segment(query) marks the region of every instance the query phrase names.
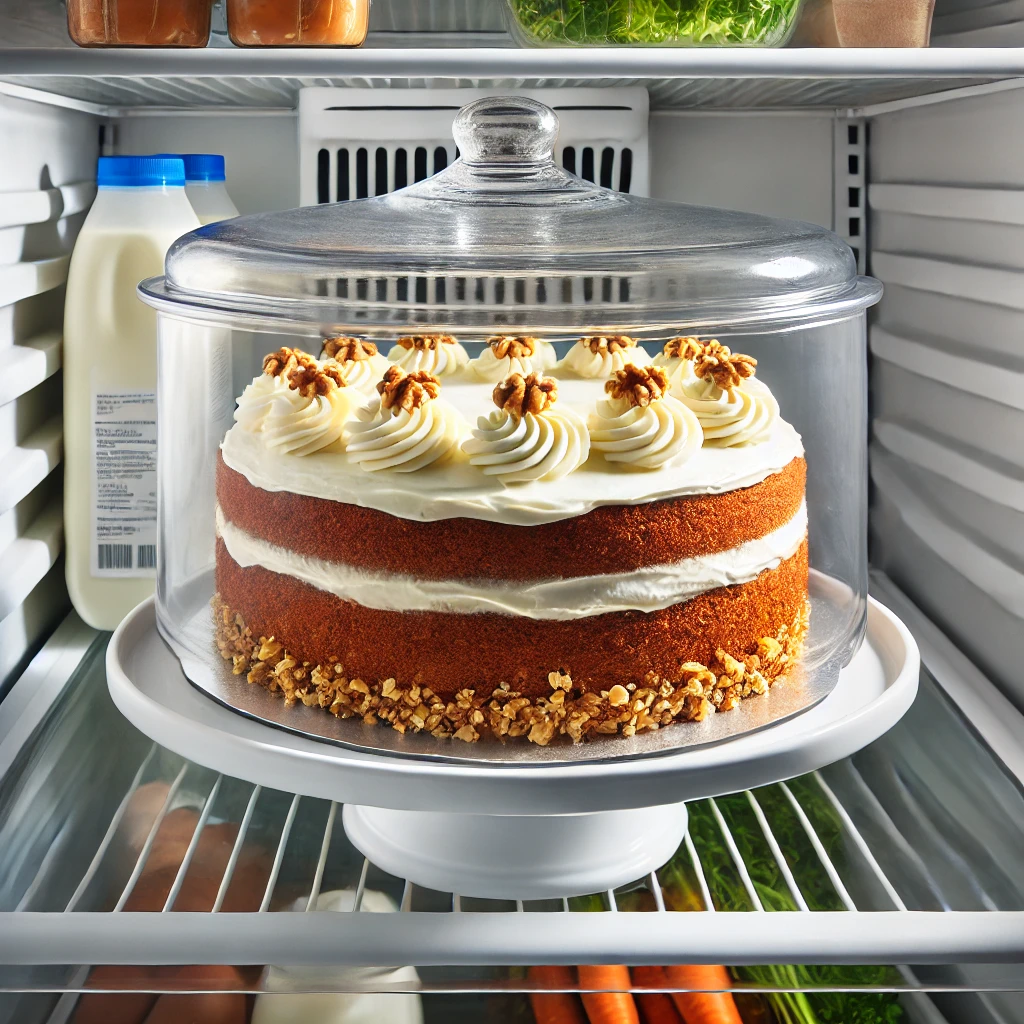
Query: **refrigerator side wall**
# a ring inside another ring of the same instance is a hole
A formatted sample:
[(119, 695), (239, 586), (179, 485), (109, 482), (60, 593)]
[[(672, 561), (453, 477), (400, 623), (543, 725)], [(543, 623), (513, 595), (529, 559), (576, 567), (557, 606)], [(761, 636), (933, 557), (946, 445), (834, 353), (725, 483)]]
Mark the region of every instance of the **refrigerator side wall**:
[(0, 122), (4, 156), (0, 163), (0, 380), (0, 695), (69, 609), (62, 568), (63, 524), (61, 464), (62, 440), (62, 384), (60, 365), (64, 289), (70, 252), (94, 194), (94, 172), (99, 143), (97, 118), (77, 111), (0, 94)]
[(873, 558), (1019, 706), (1024, 707), (1024, 691), (1019, 672), (1024, 609), (1024, 239), (1024, 90), (1015, 89), (886, 114), (873, 123), (870, 148), (872, 271), (887, 287), (871, 329), (873, 420)]

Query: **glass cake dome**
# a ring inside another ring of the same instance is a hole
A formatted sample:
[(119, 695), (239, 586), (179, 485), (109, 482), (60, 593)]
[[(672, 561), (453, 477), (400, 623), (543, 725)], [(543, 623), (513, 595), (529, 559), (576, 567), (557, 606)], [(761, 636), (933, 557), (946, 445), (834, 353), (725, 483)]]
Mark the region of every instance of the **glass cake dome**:
[[(316, 703), (310, 680), (331, 660), (279, 647), (288, 630), (324, 633), (330, 599), (383, 616), (402, 610), (429, 644), (445, 647), (450, 616), (520, 616), (529, 629), (575, 631), (597, 650), (646, 650), (625, 637), (672, 606), (720, 595), (702, 614), (712, 624), (740, 609), (741, 588), (799, 557), (809, 562), (810, 626), (799, 660), (806, 669), (847, 664), (863, 638), (867, 604), (867, 441), (866, 310), (882, 293), (877, 281), (859, 276), (851, 249), (819, 226), (619, 194), (578, 178), (553, 163), (558, 117), (533, 99), (491, 97), (468, 104), (453, 121), (460, 159), (433, 177), (375, 198), (239, 218), (206, 226), (179, 239), (168, 252), (165, 276), (141, 283), (140, 295), (159, 312), (159, 446), (158, 624), (191, 677), (214, 655), (259, 682), (271, 672), (285, 694)], [(253, 566), (290, 583), (268, 587), (254, 623), (223, 595), (228, 556), (241, 595)], [(746, 663), (748, 683), (759, 671), (754, 647), (703, 654), (700, 666)], [(622, 544), (615, 509), (646, 520)], [(493, 547), (495, 537), (538, 565), (526, 571)], [(369, 647), (402, 646), (394, 630), (376, 627)], [(229, 478), (251, 489), (244, 510), (225, 490)], [(357, 641), (342, 637), (330, 650), (358, 662)], [(582, 535), (569, 524), (583, 519), (610, 532)], [(657, 554), (669, 532), (685, 558)], [(386, 689), (408, 668), (381, 667)], [(783, 599), (765, 588), (756, 613)], [(606, 613), (622, 625), (591, 634)], [(672, 525), (653, 525), (656, 511), (668, 509)], [(446, 736), (471, 726), (457, 718)], [(221, 618), (211, 634), (211, 601)]]

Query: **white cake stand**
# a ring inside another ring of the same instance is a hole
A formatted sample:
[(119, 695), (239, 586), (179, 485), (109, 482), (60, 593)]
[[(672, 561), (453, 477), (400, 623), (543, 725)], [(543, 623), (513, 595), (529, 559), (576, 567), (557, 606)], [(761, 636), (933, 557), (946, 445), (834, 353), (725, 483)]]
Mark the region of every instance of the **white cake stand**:
[(601, 763), (486, 765), (422, 761), (354, 750), (277, 729), (231, 711), (199, 692), (186, 678), (177, 659), (158, 634), (152, 598), (137, 607), (119, 626), (107, 650), (107, 679), (114, 703), (137, 728), (165, 747), (214, 770), (273, 788), (344, 802), (343, 820), (349, 837), (362, 853), (387, 871), (432, 889), (493, 898), (534, 899), (591, 893), (627, 883), (661, 866), (676, 850), (686, 830), (685, 801), (763, 785), (811, 771), (852, 754), (888, 731), (910, 707), (918, 690), (919, 652), (911, 634), (895, 615), (870, 598), (866, 639), (827, 698), (801, 715), (715, 745), (695, 747), (655, 757)]

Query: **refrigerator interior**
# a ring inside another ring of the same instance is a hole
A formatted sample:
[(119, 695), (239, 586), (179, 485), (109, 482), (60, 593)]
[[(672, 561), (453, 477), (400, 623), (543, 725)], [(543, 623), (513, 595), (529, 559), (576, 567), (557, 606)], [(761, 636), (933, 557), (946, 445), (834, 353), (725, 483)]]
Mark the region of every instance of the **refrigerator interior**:
[[(68, 45), (59, 2), (24, 5), (0, 2), (0, 247), (0, 344), (8, 369), (0, 378), (0, 613), (0, 1021), (69, 1020), (91, 964), (335, 964), (307, 986), (355, 991), (399, 985), (351, 969), (397, 963), (417, 965), (427, 1020), (529, 1020), (521, 968), (537, 962), (714, 962), (896, 965), (865, 987), (900, 988), (911, 1021), (1024, 1022), (1024, 796), (1024, 685), (1020, 680), (1024, 584), (1024, 53), (1024, 13), (1018, 2), (939, 1), (930, 51), (566, 51), (509, 49), (496, 4), (375, 2), (368, 46), (356, 51), (84, 51)], [(600, 150), (647, 149), (647, 167), (629, 185), (652, 196), (812, 221), (838, 231), (887, 290), (871, 324), (872, 498), (870, 525), (873, 594), (905, 618), (923, 650), (919, 700), (901, 724), (871, 747), (812, 776), (691, 807), (700, 824), (674, 862), (701, 897), (700, 918), (679, 914), (665, 872), (587, 899), (518, 906), (423, 890), (366, 862), (345, 839), (336, 805), (223, 778), (152, 744), (119, 717), (103, 685), (102, 638), (70, 614), (62, 563), (60, 340), (68, 256), (93, 196), (97, 155), (177, 151), (223, 152), (231, 195), (242, 213), (293, 208), (317, 187), (304, 145), (327, 151), (333, 188), (345, 153), (354, 195), (387, 189), (395, 150), (448, 142), (408, 110), (340, 114), (331, 125), (297, 115), (301, 88), (334, 86), (352, 107), (372, 88), (383, 106), (414, 107), (438, 89), (526, 91), (625, 88), (648, 114), (608, 126), (573, 122), (582, 173), (601, 174)], [(127, 910), (163, 820), (174, 813), (192, 823), (161, 912)], [(228, 834), (231, 856), (211, 881), (217, 913), (182, 913), (176, 902), (198, 879), (204, 830)], [(315, 912), (316, 894), (338, 889), (387, 893), (400, 910), (393, 914)], [(141, 971), (118, 983), (131, 989), (216, 988), (222, 981)], [(231, 909), (232, 878), (258, 855), (263, 868), (255, 905)], [(784, 889), (785, 909), (766, 903), (763, 871)], [(264, 991), (268, 977), (257, 968), (243, 975), (246, 991)], [(786, 982), (763, 974), (754, 987)]]

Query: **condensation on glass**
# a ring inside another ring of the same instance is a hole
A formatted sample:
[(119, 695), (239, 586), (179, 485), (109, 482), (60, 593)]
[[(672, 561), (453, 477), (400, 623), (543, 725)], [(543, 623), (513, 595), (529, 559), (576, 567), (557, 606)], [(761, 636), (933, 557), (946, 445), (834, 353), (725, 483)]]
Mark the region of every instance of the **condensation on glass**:
[(802, 435), (808, 467), (807, 498), (812, 579), (828, 615), (820, 616), (805, 663), (851, 657), (863, 636), (867, 605), (867, 452), (866, 309), (880, 297), (880, 284), (858, 276), (853, 252), (838, 236), (820, 226), (641, 198), (602, 188), (564, 171), (551, 158), (558, 127), (555, 113), (533, 100), (506, 97), (479, 100), (459, 112), (453, 130), (462, 157), (436, 175), (385, 196), (241, 218), (203, 228), (179, 240), (168, 254), (165, 276), (142, 283), (142, 297), (159, 310), (160, 507), (157, 608), (161, 631), (179, 651), (189, 646), (186, 623), (209, 618), (215, 559), (215, 471), (221, 442), (232, 425), (237, 396), (261, 371), (263, 355), (287, 344), (318, 354), (324, 336), (357, 335), (387, 350), (401, 334), (453, 333), (475, 354), (490, 334), (528, 334), (552, 340), (560, 354), (582, 335), (629, 334), (656, 354), (666, 339), (682, 334), (716, 339), (758, 359), (758, 376), (772, 389), (786, 418)]

